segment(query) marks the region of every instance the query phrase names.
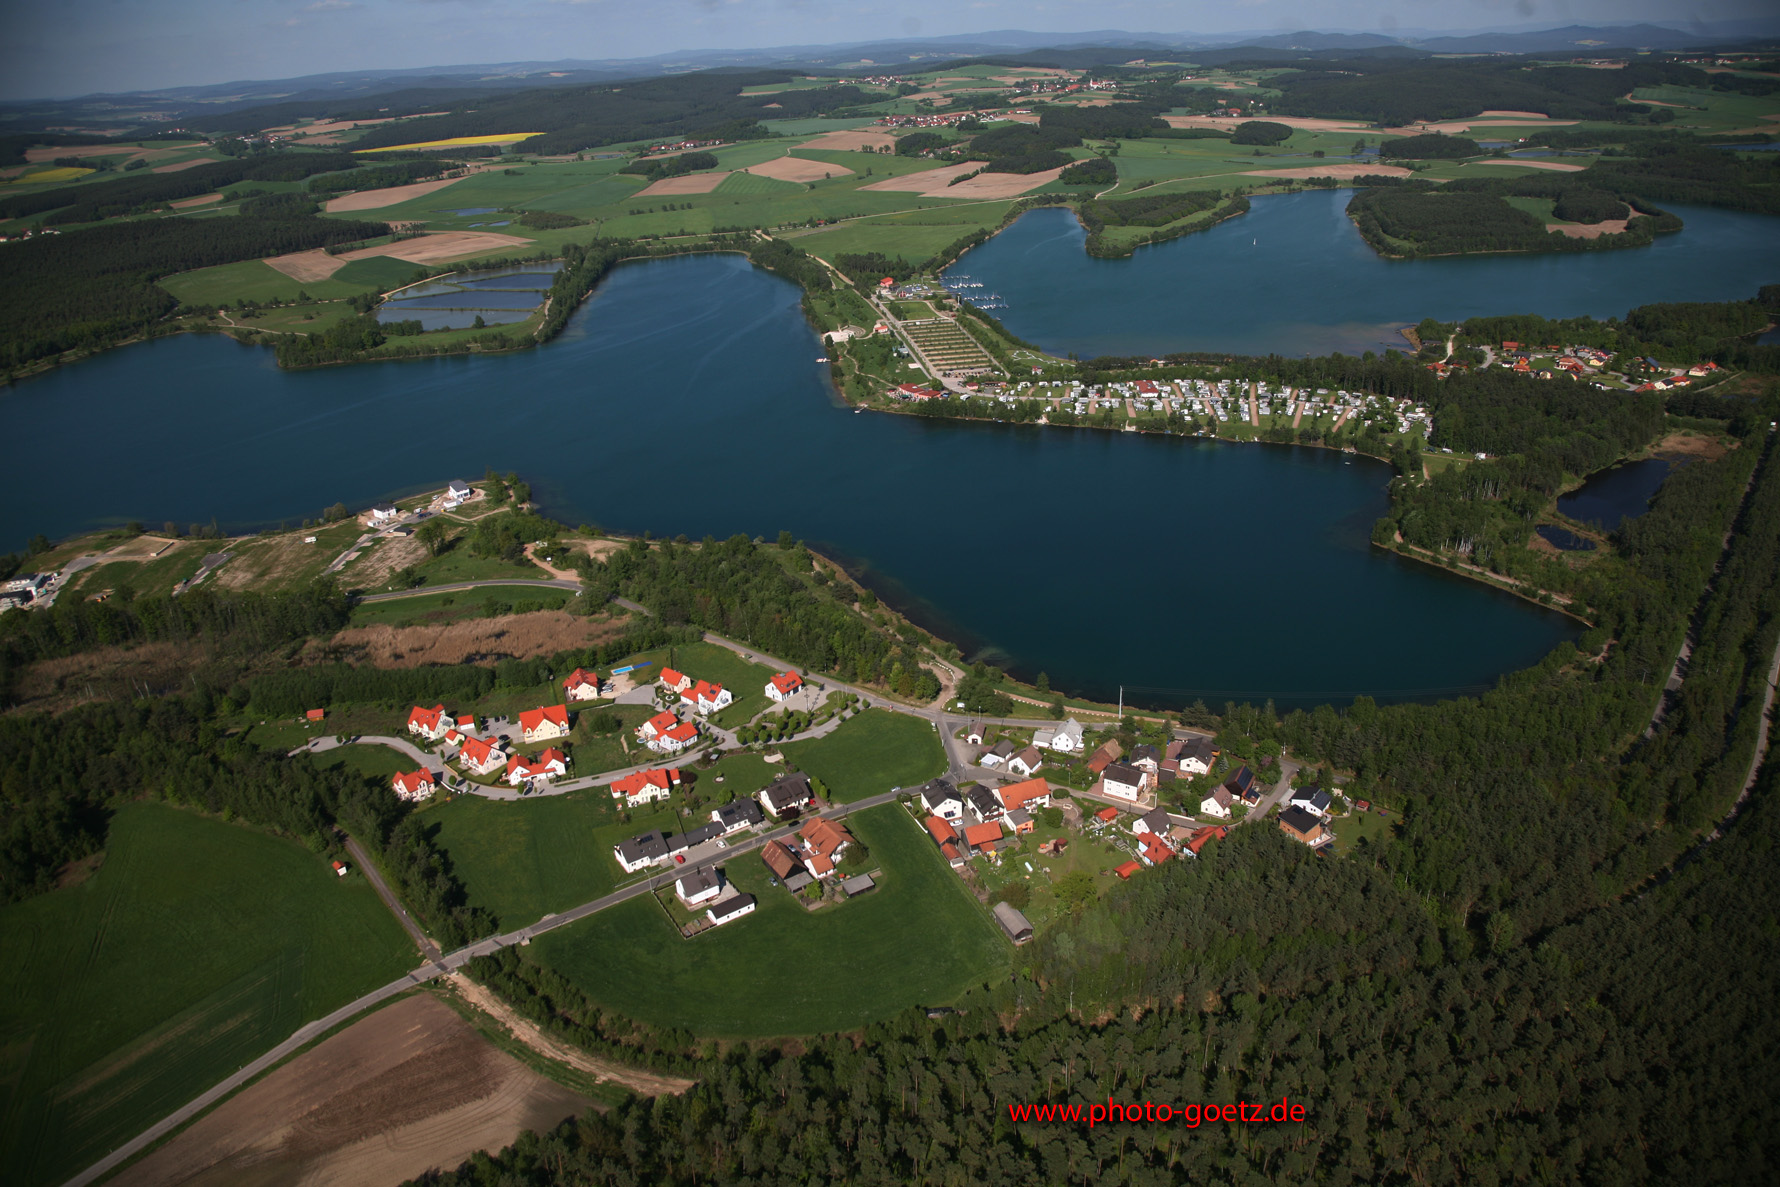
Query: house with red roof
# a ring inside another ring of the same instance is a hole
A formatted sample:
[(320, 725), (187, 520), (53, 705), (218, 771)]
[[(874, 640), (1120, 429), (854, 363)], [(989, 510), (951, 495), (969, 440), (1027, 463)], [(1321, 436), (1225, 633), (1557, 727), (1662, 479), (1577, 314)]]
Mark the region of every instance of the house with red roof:
[(670, 692), (680, 693), (691, 687), (692, 683), (691, 678), (671, 668), (664, 668), (658, 679), (658, 683)]
[(672, 712), (663, 711), (650, 718), (636, 728), (635, 733), (639, 740), (649, 744), (655, 739), (679, 723), (678, 717)]
[(970, 852), (975, 853), (986, 852), (993, 853), (996, 846), (1003, 838), (1004, 834), (1000, 820), (993, 820), (965, 828), (964, 838)]
[(837, 822), (817, 816), (802, 827), (799, 834), (804, 842), (802, 853), (804, 864), (811, 874), (819, 878), (830, 876), (833, 872), (837, 861), (853, 839), (848, 831)]
[(417, 706), (413, 707), (407, 722), (407, 730), (430, 741), (440, 741), (451, 727), (450, 722), (446, 719), (443, 704), (428, 709)]
[(1095, 813), (1093, 819), (1104, 825), (1109, 825), (1117, 819), (1119, 813), (1117, 808), (1108, 806)]
[(1102, 773), (1106, 767), (1122, 755), (1123, 751), (1121, 746), (1115, 741), (1109, 740), (1096, 750), (1089, 760), (1088, 765), (1090, 772), (1097, 775)]
[(657, 768), (634, 772), (615, 781), (610, 786), (612, 797), (625, 799), (625, 807), (634, 807), (656, 800), (665, 800), (671, 795), (672, 789), (681, 782), (680, 772), (673, 768)]
[(1153, 833), (1145, 833), (1139, 839), (1139, 857), (1146, 865), (1156, 865), (1175, 855), (1173, 850), (1160, 835)]
[(571, 700), (595, 700), (601, 693), (601, 679), (596, 672), (577, 667), (563, 682), (566, 697)]
[(405, 801), (419, 801), (431, 796), (435, 789), (435, 780), (430, 770), (423, 768), (412, 772), (397, 773), (393, 778), (393, 788), (398, 798)]
[(1140, 861), (1130, 860), (1115, 868), (1114, 873), (1123, 880), (1128, 880), (1131, 876), (1144, 868)]
[(801, 677), (794, 672), (787, 671), (773, 676), (765, 685), (765, 695), (776, 703), (781, 702), (801, 689), (803, 682)]
[(691, 705), (698, 714), (705, 715), (725, 707), (733, 702), (733, 694), (720, 684), (712, 684), (700, 679), (690, 689), (680, 692), (680, 702)]
[(496, 741), (486, 740), (464, 736), (459, 743), (460, 748), (456, 760), (462, 769), (469, 773), (480, 776), (486, 776), (503, 767), (506, 763), (508, 756)]
[(669, 754), (678, 753), (697, 743), (700, 737), (697, 725), (686, 721), (668, 729), (657, 738), (655, 747), (660, 753)]
[(923, 823), (938, 847), (955, 843), (957, 836), (956, 830), (950, 822), (938, 816), (931, 816)]
[(506, 769), (506, 778), (510, 785), (517, 786), (529, 780), (548, 780), (566, 775), (566, 755), (560, 749), (548, 748), (532, 759), (515, 756), (508, 761)]
[(519, 719), (523, 740), (528, 743), (551, 740), (566, 737), (570, 731), (570, 721), (566, 703), (524, 711), (520, 714)]
[(1030, 811), (1035, 808), (1050, 806), (1052, 792), (1044, 779), (1036, 778), (1003, 786), (995, 790), (995, 794), (1007, 811), (1023, 809)]
[(1207, 843), (1211, 841), (1224, 839), (1228, 833), (1228, 829), (1221, 826), (1208, 826), (1196, 830), (1187, 841), (1186, 851), (1196, 857)]
[(455, 717), (455, 725), (458, 731), (465, 733), (473, 733), (478, 729), (475, 714), (465, 714)]
[(306, 711), (306, 720), (309, 722), (321, 722), (325, 717), (325, 709), (311, 709)]

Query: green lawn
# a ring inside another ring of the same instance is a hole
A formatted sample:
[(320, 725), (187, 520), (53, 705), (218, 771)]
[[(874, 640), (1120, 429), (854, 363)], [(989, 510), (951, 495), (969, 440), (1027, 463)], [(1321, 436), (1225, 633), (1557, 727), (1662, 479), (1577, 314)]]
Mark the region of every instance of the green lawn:
[(512, 801), (491, 801), (475, 795), (461, 795), (426, 809), (423, 818), (429, 827), (438, 827), (437, 840), (466, 887), (469, 903), (489, 909), (499, 918), (503, 930), (534, 923), (545, 914), (563, 910), (607, 894), (625, 876), (610, 851), (614, 845), (634, 835), (657, 828), (673, 833), (683, 827), (674, 809), (651, 805), (624, 823), (609, 791), (601, 787), (559, 795)]
[(338, 880), (320, 857), (289, 841), (168, 807), (140, 803), (123, 806), (113, 819), (104, 863), (86, 882), (0, 908), (0, 926), (8, 956), (0, 973), (0, 1081), (7, 1085), (0, 1134), (10, 1184), (57, 1183), (318, 1017), (405, 972), (419, 961), (402, 931), (361, 876)]
[(511, 602), (516, 598), (539, 602), (545, 609), (560, 609), (572, 595), (568, 591), (550, 588), (530, 592), (521, 585), (510, 590), (498, 588), (423, 595), (380, 602), (361, 603), (352, 610), (351, 626), (382, 624), (397, 626), (441, 624), (465, 618), (479, 617), (488, 602)]
[(1375, 809), (1364, 813), (1356, 811), (1349, 816), (1336, 818), (1329, 826), (1336, 835), (1335, 848), (1337, 854), (1346, 855), (1352, 852), (1356, 844), (1364, 837), (1372, 847), (1382, 846), (1390, 841), (1401, 818), (1394, 813), (1388, 816), (1379, 816)]
[[(297, 300), (302, 293), (319, 300), (349, 297), (376, 287), (374, 283), (357, 283), (341, 277), (360, 262), (350, 263), (328, 280), (300, 282), (269, 266), (261, 260), (248, 260), (180, 273), (157, 282), (186, 304), (209, 305), (240, 301)], [(416, 270), (416, 265), (406, 264), (405, 268), (409, 274)]]
[(835, 802), (851, 802), (899, 787), (912, 788), (944, 773), (946, 766), (942, 744), (933, 726), (924, 719), (880, 709), (870, 709), (848, 720), (831, 734), (812, 741), (793, 743), (782, 748), (788, 762), (822, 782)]
[(634, 675), (640, 679), (658, 680), (663, 667), (672, 667), (696, 681), (702, 680), (724, 686), (735, 698), (732, 705), (713, 716), (716, 723), (729, 729), (739, 726), (770, 703), (764, 695), (765, 682), (776, 672), (772, 668), (745, 660), (729, 649), (718, 645), (700, 642), (669, 649), (664, 648), (638, 654), (619, 662), (616, 666), (652, 660), (652, 667)]
[[(609, 707), (597, 708), (584, 703), (576, 712), (576, 723), (570, 737), (573, 744), (574, 776), (578, 778), (651, 762), (658, 757), (634, 737), (634, 729), (656, 713), (648, 706), (601, 704)], [(617, 733), (595, 734), (588, 727), (589, 720), (596, 716), (616, 716), (624, 727)]]
[[(486, 557), (473, 555), (467, 546), (461, 543), (437, 557), (428, 558), (415, 568), (427, 584), (435, 586), (475, 580), (519, 579), (524, 580), (547, 580), (551, 576), (527, 560), (508, 561), (495, 557)], [(350, 587), (353, 566), (349, 564), (344, 572), (344, 584)]]
[(803, 186), (799, 183), (738, 171), (729, 174), (716, 188), (713, 192), (725, 195), (742, 195), (753, 196), (797, 193), (802, 192)]
[(869, 868), (881, 869), (879, 889), (856, 900), (808, 912), (781, 888), (770, 887), (757, 853), (739, 855), (724, 869), (727, 877), (760, 900), (755, 913), (691, 940), (681, 940), (656, 902), (642, 897), (535, 940), (529, 955), (574, 981), (598, 1001), (626, 1015), (703, 1034), (748, 1037), (849, 1030), (885, 1018), (911, 1006), (950, 1003), (974, 985), (1004, 974), (1011, 948), (915, 822), (899, 805), (889, 804), (848, 818), (846, 825), (870, 850)]
[(412, 771), (415, 767), (413, 761), (394, 749), (378, 744), (356, 744), (337, 748), (313, 756), (311, 760), (320, 769), (343, 769), (354, 774), (385, 779), (399, 772)]

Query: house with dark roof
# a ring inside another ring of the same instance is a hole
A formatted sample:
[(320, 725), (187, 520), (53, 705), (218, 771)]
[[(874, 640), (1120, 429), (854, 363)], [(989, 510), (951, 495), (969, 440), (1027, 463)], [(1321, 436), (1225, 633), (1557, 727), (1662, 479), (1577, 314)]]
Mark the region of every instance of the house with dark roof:
[(1309, 845), (1316, 845), (1328, 835), (1322, 821), (1302, 808), (1289, 806), (1279, 817), (1279, 828), (1289, 837)]
[(1199, 813), (1218, 819), (1228, 819), (1232, 814), (1231, 809), (1235, 799), (1226, 786), (1218, 786), (1210, 789), (1201, 801), (1199, 808)]
[(1222, 786), (1235, 799), (1240, 799), (1251, 803), (1259, 801), (1260, 790), (1255, 776), (1248, 766), (1244, 765), (1236, 770)]
[(1004, 932), (1017, 947), (1033, 939), (1033, 926), (1021, 912), (1005, 902), (999, 902), (994, 907), (992, 913)]
[(919, 789), (919, 797), (923, 807), (929, 814), (949, 821), (961, 818), (965, 806), (964, 799), (950, 781), (941, 778), (930, 781)]
[(1193, 775), (1205, 774), (1210, 771), (1220, 752), (1208, 738), (1195, 738), (1182, 741), (1179, 751), (1173, 756), (1179, 764), (1179, 769), (1182, 774)]
[(1125, 760), (1127, 764), (1145, 770), (1153, 775), (1158, 772), (1162, 756), (1158, 748), (1150, 744), (1138, 744), (1132, 748), (1130, 755)]
[(699, 845), (724, 836), (724, 830), (720, 824), (713, 822), (707, 822), (695, 828), (669, 837), (667, 843), (670, 856), (688, 851)]
[(978, 760), (978, 765), (988, 768), (994, 768), (1000, 766), (1016, 753), (1016, 746), (1011, 740), (1003, 739), (980, 756)]
[(1102, 794), (1135, 801), (1153, 786), (1153, 775), (1149, 772), (1126, 764), (1114, 762), (1108, 764), (1102, 772), (1101, 785)]
[(1036, 773), (1043, 765), (1043, 758), (1036, 746), (1028, 746), (1007, 760), (1007, 768), (1011, 773), (1024, 777), (1029, 777)]
[(1313, 785), (1292, 792), (1289, 799), (1289, 804), (1294, 807), (1299, 807), (1321, 818), (1327, 818), (1332, 804), (1332, 798), (1329, 792)]
[(1010, 809), (1004, 818), (1005, 823), (1016, 836), (1035, 832), (1036, 824), (1031, 815), (1025, 808)]
[(670, 855), (667, 840), (662, 831), (655, 830), (629, 839), (614, 847), (614, 855), (621, 867), (628, 873), (633, 873), (664, 860)]
[(757, 900), (751, 895), (744, 893), (738, 893), (712, 903), (707, 909), (706, 916), (712, 926), (719, 926), (733, 921), (753, 912), (757, 905)]
[(713, 900), (721, 893), (722, 883), (719, 873), (709, 868), (700, 868), (682, 875), (675, 881), (675, 893), (682, 903), (689, 907)]
[(759, 801), (770, 815), (780, 818), (791, 812), (800, 811), (808, 806), (814, 798), (807, 776), (800, 773), (787, 773), (781, 775), (758, 793)]
[(1003, 805), (993, 792), (979, 785), (969, 788), (965, 793), (966, 804), (979, 821), (984, 822), (994, 820), (1000, 817), (1004, 811)]
[(1163, 808), (1159, 807), (1134, 819), (1131, 825), (1131, 830), (1134, 835), (1140, 836), (1149, 833), (1164, 837), (1168, 835), (1171, 825), (1167, 811)]
[(783, 842), (775, 840), (767, 843), (761, 850), (761, 856), (763, 863), (775, 876), (782, 880), (788, 879), (791, 875), (802, 870), (802, 864)]
[(869, 874), (862, 873), (841, 881), (840, 889), (849, 899), (870, 891), (875, 888), (875, 883)]
[(722, 827), (725, 836), (746, 828), (755, 827), (764, 823), (764, 816), (758, 803), (752, 799), (739, 799), (730, 804), (724, 805), (712, 811), (711, 820)]

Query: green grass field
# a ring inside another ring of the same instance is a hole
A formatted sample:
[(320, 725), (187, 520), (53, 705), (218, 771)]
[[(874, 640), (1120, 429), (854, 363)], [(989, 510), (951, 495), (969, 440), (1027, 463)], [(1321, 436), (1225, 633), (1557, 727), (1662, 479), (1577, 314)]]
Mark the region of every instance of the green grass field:
[(662, 667), (673, 667), (694, 680), (723, 685), (735, 698), (731, 705), (714, 716), (715, 721), (728, 729), (740, 725), (769, 704), (764, 694), (764, 685), (776, 671), (764, 665), (746, 661), (728, 648), (701, 642), (670, 649), (658, 649), (629, 657), (615, 666), (652, 660), (653, 668), (637, 674), (639, 678), (659, 679)]
[(86, 882), (0, 908), (0, 929), (9, 956), (0, 970), (0, 1082), (6, 1085), (0, 1132), (8, 1182), (23, 1185), (59, 1182), (314, 1019), (405, 972), (418, 961), (404, 934), (363, 878), (337, 879), (322, 859), (292, 842), (164, 806), (131, 803), (114, 816), (104, 863)]
[[(495, 557), (474, 556), (462, 543), (439, 556), (430, 558), (415, 567), (428, 584), (434, 586), (474, 580), (548, 580), (551, 576), (527, 560), (508, 561)], [(353, 565), (349, 564), (343, 572), (343, 583), (350, 586)]]
[(782, 889), (767, 886), (768, 873), (754, 852), (736, 857), (724, 871), (729, 880), (760, 900), (755, 913), (692, 940), (681, 939), (653, 898), (637, 899), (533, 941), (530, 956), (574, 981), (601, 1003), (629, 1016), (706, 1035), (749, 1037), (848, 1030), (886, 1018), (909, 1006), (950, 1003), (974, 985), (1004, 974), (1011, 948), (918, 826), (899, 805), (890, 804), (847, 818), (847, 828), (870, 849), (869, 868), (880, 869), (879, 889), (856, 900), (809, 912)]
[(851, 802), (899, 787), (912, 788), (944, 773), (946, 766), (942, 744), (931, 723), (919, 718), (874, 708), (856, 716), (825, 737), (811, 741), (793, 743), (782, 748), (787, 761), (824, 784), (836, 802)]
[(521, 586), (510, 589), (493, 588), (418, 596), (382, 602), (362, 603), (353, 608), (350, 626), (385, 624), (396, 626), (436, 625), (464, 618), (480, 617), (487, 603), (519, 599), (541, 602), (545, 608), (558, 609), (572, 596), (568, 591), (553, 589), (530, 591)]
[(748, 196), (767, 196), (802, 192), (804, 187), (798, 183), (742, 172), (731, 172), (713, 192), (725, 195)]
[(610, 851), (616, 843), (656, 827), (672, 833), (682, 828), (674, 809), (655, 805), (634, 813), (629, 823), (622, 821), (611, 794), (603, 787), (504, 803), (464, 794), (425, 810), (424, 821), (439, 828), (437, 839), (466, 887), (471, 904), (487, 908), (499, 917), (502, 928), (516, 928), (608, 893), (625, 877)]
[(341, 747), (312, 756), (311, 760), (319, 769), (344, 770), (353, 774), (387, 780), (396, 773), (415, 770), (415, 762), (390, 747), (373, 744), (358, 744)]

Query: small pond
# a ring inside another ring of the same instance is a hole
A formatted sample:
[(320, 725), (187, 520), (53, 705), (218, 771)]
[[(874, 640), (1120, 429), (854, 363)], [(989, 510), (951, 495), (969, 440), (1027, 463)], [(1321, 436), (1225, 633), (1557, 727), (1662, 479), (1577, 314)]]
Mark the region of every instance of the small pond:
[(1668, 475), (1675, 463), (1661, 458), (1650, 458), (1621, 465), (1594, 475), (1579, 488), (1559, 498), (1556, 508), (1563, 514), (1582, 523), (1598, 523), (1604, 531), (1615, 531), (1624, 521), (1642, 516), (1648, 509), (1649, 502)]
[(1593, 551), (1596, 546), (1594, 542), (1567, 529), (1556, 525), (1540, 524), (1535, 529), (1537, 535), (1562, 551)]
[(557, 264), (466, 271), (410, 287), (380, 306), (375, 316), (382, 323), (419, 320), (426, 330), (469, 328), (479, 315), (485, 325), (499, 325), (522, 321), (543, 302), (555, 276)]

